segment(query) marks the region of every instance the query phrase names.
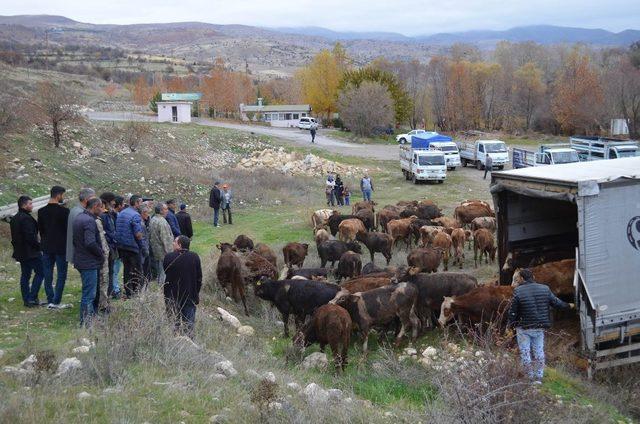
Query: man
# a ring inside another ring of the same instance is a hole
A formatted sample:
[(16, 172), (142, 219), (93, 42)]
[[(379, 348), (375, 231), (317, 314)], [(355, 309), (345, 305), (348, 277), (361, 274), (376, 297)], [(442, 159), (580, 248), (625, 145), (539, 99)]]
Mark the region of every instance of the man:
[(142, 232), (143, 236), (140, 243), (140, 258), (142, 265), (142, 277), (140, 281), (141, 284), (139, 290), (145, 287), (147, 282), (155, 278), (159, 273), (152, 264), (151, 251), (149, 235), (150, 213), (150, 206), (145, 202), (139, 207), (139, 211), (142, 222)]
[(175, 214), (176, 204), (176, 199), (170, 199), (166, 201), (166, 205), (168, 208), (168, 214), (166, 215), (166, 219), (170, 226), (173, 234), (174, 238), (182, 234), (181, 233), (179, 223)]
[(338, 206), (343, 206), (344, 204), (343, 197), (343, 193), (344, 185), (339, 174), (336, 174), (336, 177), (333, 192), (334, 190), (334, 197)]
[(109, 276), (110, 272), (109, 265), (110, 249), (103, 223), (102, 216), (106, 214), (104, 203), (101, 198), (102, 208), (98, 211), (98, 215), (95, 220), (100, 241), (100, 245), (103, 252), (103, 257), (104, 259), (101, 266), (98, 270), (98, 281), (96, 291), (96, 296), (93, 303), (94, 311), (109, 313), (110, 309), (107, 291), (109, 286)]
[[(38, 224), (41, 240), (44, 280), (44, 286), (49, 309), (59, 309), (67, 276), (68, 266), (66, 255), (69, 209), (63, 206), (64, 196), (66, 189), (60, 186), (53, 186), (50, 191), (50, 198), (48, 204), (37, 212)], [(53, 276), (54, 266), (57, 272), (55, 292), (53, 286)]]
[[(192, 221), (190, 215), (186, 210), (187, 205), (183, 203), (180, 206), (180, 211), (176, 215), (179, 225), (181, 234), (185, 235), (191, 239), (193, 235)], [(224, 217), (224, 211), (223, 214)]]
[[(109, 288), (108, 293), (115, 299), (119, 299), (120, 295), (119, 273), (123, 266), (122, 261), (119, 256), (117, 248), (117, 238), (116, 241), (116, 247), (114, 255), (116, 258), (113, 265), (112, 284)], [(120, 196), (116, 196), (114, 200), (114, 205), (113, 209), (110, 214), (113, 220), (115, 230), (115, 224), (117, 220), (118, 215), (125, 207), (124, 197)], [(115, 232), (114, 237), (115, 239)]]
[[(39, 304), (37, 296), (44, 277), (41, 247), (38, 238), (38, 224), (31, 214), (33, 208), (32, 199), (27, 196), (20, 196), (17, 201), (18, 211), (12, 218), (10, 223), (11, 235), (11, 240), (13, 248), (13, 258), (20, 263), (21, 269), (20, 285), (22, 298), (24, 306), (31, 307), (38, 306)], [(33, 279), (30, 284), (31, 273), (33, 273)]]
[(70, 211), (68, 219), (67, 232), (66, 258), (69, 263), (73, 264), (74, 257), (73, 234), (73, 223), (76, 217), (82, 213), (83, 213), (87, 205), (88, 200), (95, 197), (95, 191), (90, 188), (82, 188), (78, 195), (79, 204), (74, 206)]
[(317, 125), (313, 123), (310, 126), (311, 142), (314, 143), (315, 141), (315, 137), (316, 135)]
[(491, 156), (487, 153), (486, 155), (485, 153), (484, 175), (483, 179), (487, 179), (486, 178), (488, 172), (492, 172), (492, 166), (493, 160)]
[(142, 219), (138, 209), (142, 203), (142, 198), (137, 195), (131, 195), (129, 202), (130, 206), (122, 210), (118, 215), (116, 222), (116, 239), (119, 257), (122, 261), (124, 270), (123, 282), (126, 296), (130, 297), (138, 291), (142, 273), (141, 251), (142, 237), (143, 239)]
[(325, 183), (325, 193), (327, 201), (327, 206), (334, 206), (334, 191), (335, 183), (334, 178), (332, 174), (328, 174), (327, 179)]
[(360, 186), (364, 201), (371, 201), (371, 197), (372, 193), (374, 190), (372, 181), (368, 174), (366, 172), (360, 182)]
[(223, 192), (222, 193), (222, 200), (221, 207), (223, 215), (223, 223), (227, 224), (227, 220), (230, 225), (232, 225), (232, 215), (231, 210), (232, 194), (229, 190), (229, 185), (225, 183), (222, 187)]
[(114, 212), (116, 198), (115, 194), (108, 192), (100, 194), (100, 198), (103, 202), (104, 209), (102, 214), (100, 216), (102, 226), (108, 247), (108, 257), (105, 265), (108, 270), (108, 274), (106, 277), (107, 289), (106, 293), (107, 297), (113, 295), (114, 281), (114, 275), (115, 263), (118, 257), (116, 240), (115, 223), (118, 214)]
[(163, 287), (167, 312), (170, 317), (175, 317), (175, 326), (177, 331), (185, 332), (188, 337), (193, 338), (195, 321), (196, 306), (199, 302), (199, 293), (202, 283), (202, 272), (200, 260), (198, 255), (189, 251), (190, 239), (185, 236), (178, 236), (173, 243), (173, 251), (164, 258), (163, 264), (166, 275), (166, 283)]
[(214, 227), (221, 227), (218, 223), (219, 213), (220, 206), (222, 202), (222, 193), (219, 187), (220, 183), (219, 181), (214, 182), (214, 186), (210, 192), (209, 201), (209, 206), (214, 209), (214, 213), (213, 222)]
[(155, 204), (155, 214), (151, 219), (149, 230), (149, 235), (151, 250), (153, 253), (153, 259), (158, 265), (158, 284), (165, 284), (165, 275), (163, 267), (163, 261), (166, 255), (173, 251), (173, 238), (170, 226), (166, 219), (168, 212), (168, 208), (166, 204), (162, 203)]
[(550, 307), (564, 309), (573, 308), (574, 304), (568, 304), (559, 299), (553, 294), (548, 286), (534, 281), (532, 272), (528, 269), (522, 269), (520, 273), (519, 285), (515, 288), (508, 316), (509, 327), (515, 327), (517, 339), (521, 357), (521, 362), (534, 384), (541, 384), (543, 376), (545, 363), (544, 346), (544, 331), (551, 326), (550, 319)]
[(74, 253), (73, 262), (74, 266), (79, 272), (81, 277), (82, 287), (80, 315), (80, 325), (88, 325), (95, 314), (94, 302), (96, 298), (96, 294), (98, 281), (98, 274), (104, 260), (104, 253), (101, 246), (101, 242), (96, 221), (102, 209), (102, 201), (94, 197), (87, 201), (87, 206), (84, 212), (78, 215), (73, 222), (73, 247)]

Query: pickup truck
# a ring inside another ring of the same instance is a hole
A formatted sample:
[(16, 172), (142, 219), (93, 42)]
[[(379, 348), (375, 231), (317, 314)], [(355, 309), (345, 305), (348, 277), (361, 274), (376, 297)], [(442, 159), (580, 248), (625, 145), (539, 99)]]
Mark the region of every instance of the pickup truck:
[(431, 142), (429, 146), (430, 150), (435, 150), (440, 151), (444, 153), (447, 167), (448, 170), (455, 170), (455, 168), (461, 165), (461, 161), (458, 148), (455, 142), (449, 141), (451, 142)]
[(577, 151), (581, 161), (588, 161), (606, 159), (613, 159), (625, 157), (633, 157), (638, 155), (638, 142), (631, 140), (623, 140), (600, 137), (579, 136), (570, 138), (570, 147)]
[(512, 161), (512, 167), (515, 169), (533, 166), (541, 166), (555, 164), (570, 163), (579, 162), (578, 152), (571, 148), (566, 144), (551, 144), (549, 145), (541, 145), (536, 151), (517, 148), (513, 148)]
[(405, 144), (412, 141), (412, 137), (415, 135), (418, 135), (426, 133), (426, 131), (421, 129), (416, 129), (404, 134), (400, 134), (396, 136), (396, 141), (400, 144)]
[(400, 165), (406, 180), (410, 180), (415, 184), (421, 181), (437, 181), (442, 184), (446, 177), (446, 165), (444, 153), (440, 151), (413, 147), (405, 144), (400, 146)]
[(508, 153), (506, 145), (503, 141), (497, 140), (479, 140), (471, 143), (463, 142), (457, 142), (460, 153), (462, 166), (465, 167), (469, 164), (474, 165), (479, 170), (483, 169), (487, 154), (492, 157), (494, 168), (503, 169), (508, 160)]

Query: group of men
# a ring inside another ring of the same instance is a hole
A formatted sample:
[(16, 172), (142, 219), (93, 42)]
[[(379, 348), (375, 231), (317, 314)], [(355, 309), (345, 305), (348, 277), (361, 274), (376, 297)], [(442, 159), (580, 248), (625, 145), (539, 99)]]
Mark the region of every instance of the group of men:
[[(32, 216), (33, 206), (31, 197), (21, 196), (18, 200), (18, 211), (11, 221), (13, 256), (21, 265), (20, 285), (23, 302), (27, 308), (46, 304), (50, 310), (68, 306), (61, 304), (69, 262), (79, 271), (82, 283), (80, 324), (88, 324), (98, 312), (109, 313), (109, 297), (116, 299), (122, 296), (118, 279), (122, 267), (123, 273), (124, 299), (130, 298), (143, 289), (148, 281), (156, 279), (163, 285), (168, 312), (177, 318), (176, 325), (191, 335), (195, 318), (195, 306), (199, 301), (198, 295), (202, 280), (202, 272), (198, 255), (189, 251), (193, 231), (191, 219), (184, 204), (180, 205), (180, 211), (176, 213), (177, 202), (173, 199), (153, 204), (153, 200), (134, 195), (126, 199), (109, 192), (102, 193), (98, 198), (92, 188), (84, 188), (79, 191), (78, 204), (70, 210), (65, 206), (65, 187), (53, 186), (48, 204), (37, 211), (37, 220)], [(39, 303), (38, 296), (43, 280), (47, 302)], [(57, 271), (55, 289), (53, 285), (54, 267)], [(156, 213), (151, 216), (151, 205)]]
[(223, 223), (232, 225), (232, 215), (231, 210), (232, 194), (227, 183), (223, 184), (219, 181), (215, 181), (213, 188), (210, 190), (209, 199), (209, 207), (214, 209), (213, 224), (214, 227), (221, 227), (219, 224), (219, 213), (221, 209), (223, 213)]

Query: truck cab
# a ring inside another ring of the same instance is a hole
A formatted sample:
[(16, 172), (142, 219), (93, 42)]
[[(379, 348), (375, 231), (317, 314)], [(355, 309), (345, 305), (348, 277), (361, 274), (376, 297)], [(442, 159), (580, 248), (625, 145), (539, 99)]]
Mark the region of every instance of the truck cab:
[(577, 151), (581, 161), (588, 161), (606, 159), (615, 159), (629, 157), (633, 157), (638, 155), (638, 142), (631, 140), (623, 140), (610, 138), (582, 136), (578, 137), (570, 137), (570, 146)]
[(442, 151), (426, 149), (414, 149), (405, 145), (400, 147), (400, 161), (403, 174), (407, 180), (411, 180), (416, 185), (421, 181), (436, 181), (441, 184), (446, 178), (446, 172), (447, 168), (446, 164), (445, 155)]
[(446, 165), (448, 170), (453, 170), (457, 167), (461, 165), (459, 150), (455, 142), (432, 142), (429, 146), (430, 150), (435, 150), (443, 152), (445, 156)]
[(457, 144), (460, 149), (460, 154), (462, 166), (466, 166), (469, 164), (476, 166), (477, 169), (483, 169), (487, 155), (491, 156), (493, 163), (493, 167), (499, 169), (503, 169), (508, 160), (508, 152), (505, 142), (498, 140), (479, 140), (472, 143), (467, 143), (461, 142)]

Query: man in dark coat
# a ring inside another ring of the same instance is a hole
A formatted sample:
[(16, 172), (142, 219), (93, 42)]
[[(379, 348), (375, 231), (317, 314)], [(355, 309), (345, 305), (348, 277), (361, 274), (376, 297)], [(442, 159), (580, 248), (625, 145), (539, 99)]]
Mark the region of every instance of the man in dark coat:
[(180, 229), (181, 235), (185, 235), (191, 239), (193, 235), (192, 221), (189, 213), (186, 211), (187, 205), (183, 203), (180, 206), (180, 211), (176, 215)]
[[(20, 285), (23, 302), (26, 307), (38, 306), (39, 304), (37, 296), (44, 277), (43, 268), (41, 247), (38, 237), (38, 224), (31, 214), (33, 207), (31, 198), (27, 196), (20, 196), (17, 201), (18, 207), (18, 213), (12, 217), (10, 224), (11, 234), (11, 240), (13, 248), (13, 258), (21, 264), (21, 270)], [(33, 273), (33, 279), (30, 284), (31, 273)]]
[(544, 372), (545, 361), (544, 346), (544, 331), (551, 326), (550, 317), (550, 307), (562, 309), (575, 308), (573, 304), (563, 302), (554, 295), (548, 286), (534, 281), (532, 272), (528, 269), (522, 269), (520, 273), (520, 280), (514, 291), (508, 315), (509, 327), (516, 327), (516, 335), (521, 357), (521, 362), (534, 384), (541, 384)]
[(188, 237), (181, 235), (175, 239), (173, 245), (174, 251), (165, 256), (163, 264), (166, 275), (166, 282), (163, 288), (167, 312), (170, 318), (175, 318), (176, 331), (183, 332), (193, 339), (195, 322), (196, 306), (199, 302), (199, 294), (202, 283), (202, 272), (200, 259), (197, 254), (189, 251), (190, 241)]
[(102, 201), (98, 198), (94, 197), (88, 201), (85, 211), (76, 217), (73, 222), (73, 243), (74, 255), (73, 262), (74, 266), (79, 272), (81, 277), (82, 287), (80, 314), (80, 325), (88, 324), (96, 312), (94, 307), (94, 303), (98, 282), (98, 273), (105, 259), (102, 248), (102, 244), (96, 221), (102, 211)]
[(219, 214), (220, 206), (222, 202), (222, 192), (220, 188), (220, 182), (216, 181), (213, 187), (210, 192), (209, 201), (209, 206), (214, 209), (214, 213), (213, 222), (214, 227), (221, 227), (218, 223)]
[(168, 213), (166, 219), (169, 224), (173, 234), (174, 238), (182, 234), (180, 229), (179, 222), (176, 216), (175, 210), (176, 210), (176, 199), (170, 199), (165, 202), (168, 208)]

